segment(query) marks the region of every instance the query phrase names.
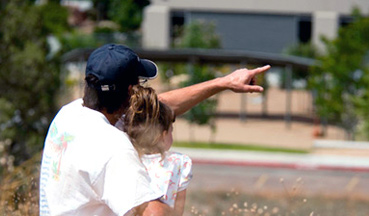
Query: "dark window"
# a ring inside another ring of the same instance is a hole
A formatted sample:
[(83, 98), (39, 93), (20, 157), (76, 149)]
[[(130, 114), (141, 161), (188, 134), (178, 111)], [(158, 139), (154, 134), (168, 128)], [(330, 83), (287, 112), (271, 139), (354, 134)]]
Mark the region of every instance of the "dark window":
[(306, 43), (310, 41), (311, 40), (312, 24), (310, 19), (301, 19), (298, 23), (298, 34), (299, 42), (302, 43)]
[(184, 26), (185, 20), (184, 13), (182, 12), (172, 12), (171, 17), (171, 37), (172, 39), (178, 37), (183, 26)]
[(340, 27), (344, 27), (348, 25), (353, 22), (353, 18), (348, 16), (341, 16), (339, 20), (339, 23)]

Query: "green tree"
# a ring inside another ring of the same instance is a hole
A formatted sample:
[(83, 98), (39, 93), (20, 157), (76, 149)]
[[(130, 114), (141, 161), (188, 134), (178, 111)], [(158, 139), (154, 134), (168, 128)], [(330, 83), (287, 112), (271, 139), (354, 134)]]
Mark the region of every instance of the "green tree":
[(114, 21), (118, 23), (121, 27), (121, 31), (125, 32), (130, 31), (137, 30), (140, 26), (142, 21), (143, 13), (143, 8), (149, 4), (149, 0), (127, 0), (123, 1), (119, 0), (111, 0), (111, 2), (109, 10), (109, 17)]
[(67, 8), (61, 6), (59, 2), (61, 1), (49, 1), (47, 4), (41, 5), (39, 9), (41, 10), (43, 34), (52, 34), (57, 36), (61, 36), (65, 32), (70, 30), (67, 19), (68, 17), (68, 12)]
[(219, 35), (215, 33), (215, 27), (216, 27), (214, 23), (210, 23), (199, 20), (196, 20), (184, 26), (183, 30), (178, 30), (183, 33), (175, 42), (174, 47), (179, 48), (202, 48), (206, 49), (215, 48), (219, 48), (221, 47)]
[(121, 28), (121, 31), (126, 32), (137, 30), (140, 26), (142, 21), (144, 7), (150, 3), (149, 0), (123, 0), (125, 1), (119, 0), (93, 0), (94, 4), (97, 9), (100, 19), (106, 19), (111, 20), (119, 24)]
[(316, 94), (315, 101), (317, 112), (319, 116), (339, 125), (345, 129), (348, 139), (354, 139), (357, 126), (360, 120), (365, 120), (367, 125), (369, 120), (367, 111), (368, 103), (368, 91), (369, 87), (368, 61), (367, 57), (369, 48), (369, 18), (361, 16), (357, 9), (353, 14), (354, 18), (354, 22), (346, 27), (340, 28), (337, 39), (331, 41), (324, 39), (327, 49), (327, 54), (319, 58), (321, 64), (312, 68), (312, 75), (310, 81), (310, 86)]
[[(361, 127), (361, 131), (359, 131), (359, 133), (361, 132), (363, 136), (364, 139), (365, 137), (368, 141), (369, 139), (369, 108), (368, 110), (369, 104), (369, 69), (368, 65), (367, 67), (363, 69), (363, 74), (362, 81), (366, 88), (363, 88), (358, 96), (354, 100), (355, 105), (358, 107), (358, 113), (361, 118), (361, 120), (359, 124)], [(366, 59), (367, 63), (366, 64), (368, 64), (369, 59), (368, 58)]]
[[(15, 0), (11, 0), (2, 5), (0, 13), (0, 96), (0, 141), (10, 142), (10, 146), (5, 151), (11, 158), (15, 158), (15, 164), (20, 163), (42, 149), (44, 137), (49, 124), (56, 111), (55, 101), (55, 97), (60, 85), (60, 63), (57, 55), (50, 55), (50, 48), (47, 42), (47, 36), (61, 33), (63, 29), (67, 29), (65, 8), (59, 7), (53, 3), (53, 5), (48, 4), (40, 6), (34, 5), (31, 1)], [(52, 13), (59, 13), (59, 15), (52, 15)], [(53, 24), (50, 23), (51, 19)]]
[[(319, 52), (318, 48), (313, 44), (310, 42), (306, 43), (302, 43), (294, 44), (286, 48), (283, 52), (284, 53), (288, 55), (301, 57), (314, 59), (318, 58), (321, 54)], [(309, 71), (293, 68), (292, 75), (292, 80), (308, 80), (309, 75)], [(281, 88), (282, 87), (283, 89), (286, 85), (286, 80), (285, 76), (282, 76)]]
[[(212, 23), (208, 23), (200, 21), (195, 21), (185, 26), (182, 36), (177, 40), (175, 46), (179, 48), (201, 48), (205, 49), (214, 48), (220, 48), (220, 41), (219, 37), (215, 32), (215, 25)], [(183, 115), (190, 123), (194, 123), (200, 125), (209, 125), (214, 133), (215, 127), (214, 117), (216, 110), (217, 104), (217, 100), (214, 96), (202, 102)], [(185, 69), (189, 75), (189, 80), (182, 84), (185, 86), (191, 85), (205, 81), (215, 78), (214, 68), (207, 65), (201, 65), (195, 62), (194, 62), (189, 65)]]

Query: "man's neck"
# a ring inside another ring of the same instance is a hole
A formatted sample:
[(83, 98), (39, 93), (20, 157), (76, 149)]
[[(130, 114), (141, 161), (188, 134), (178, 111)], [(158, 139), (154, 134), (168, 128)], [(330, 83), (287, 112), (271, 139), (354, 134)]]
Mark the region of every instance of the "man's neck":
[(117, 113), (111, 113), (113, 114), (107, 113), (105, 110), (103, 111), (102, 112), (108, 120), (112, 125), (115, 125), (118, 120), (119, 119), (121, 115), (120, 115)]

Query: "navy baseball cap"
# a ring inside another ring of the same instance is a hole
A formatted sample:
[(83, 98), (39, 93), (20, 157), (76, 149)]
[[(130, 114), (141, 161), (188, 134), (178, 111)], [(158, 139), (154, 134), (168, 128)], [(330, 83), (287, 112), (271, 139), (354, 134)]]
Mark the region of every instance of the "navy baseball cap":
[(88, 59), (86, 69), (86, 76), (90, 74), (96, 76), (99, 80), (100, 86), (96, 86), (98, 90), (105, 91), (111, 91), (116, 89), (122, 83), (129, 77), (135, 77), (143, 79), (152, 79), (156, 77), (158, 72), (158, 69), (155, 63), (149, 60), (145, 59), (140, 59), (134, 51), (127, 47), (123, 45), (115, 44), (106, 44), (92, 52)]

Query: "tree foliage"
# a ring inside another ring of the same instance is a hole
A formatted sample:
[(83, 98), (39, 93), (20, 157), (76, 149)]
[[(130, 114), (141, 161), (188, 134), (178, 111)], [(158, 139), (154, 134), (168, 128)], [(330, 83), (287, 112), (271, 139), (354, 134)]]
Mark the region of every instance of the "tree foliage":
[[(310, 42), (306, 43), (302, 43), (294, 44), (286, 48), (283, 52), (284, 53), (288, 55), (301, 57), (315, 59), (319, 57), (321, 55), (318, 49), (315, 45)], [(293, 68), (292, 73), (292, 80), (302, 80), (306, 81), (309, 77), (309, 73), (308, 71), (295, 68)], [(286, 86), (286, 77), (282, 75), (281, 86), (283, 88), (287, 87)]]
[(369, 18), (361, 16), (359, 11), (354, 12), (354, 22), (348, 26), (340, 28), (337, 39), (331, 41), (324, 39), (327, 49), (327, 54), (319, 58), (321, 64), (312, 68), (312, 75), (310, 81), (310, 86), (316, 92), (315, 102), (318, 114), (322, 117), (341, 126), (346, 130), (348, 138), (353, 139), (358, 123), (363, 119), (367, 126), (369, 121), (367, 108), (369, 104), (368, 96), (369, 86), (369, 73), (368, 69), (369, 61), (368, 57), (369, 45)]
[[(47, 55), (51, 52), (47, 42), (47, 35), (59, 33), (68, 27), (66, 25), (67, 16), (64, 8), (56, 5), (49, 5), (37, 6), (30, 2), (32, 1), (12, 0), (2, 6), (0, 20), (0, 114), (0, 141), (6, 141), (11, 143), (7, 150), (8, 154), (15, 158), (17, 164), (42, 149), (44, 137), (48, 126), (56, 111), (55, 102), (55, 94), (57, 93), (60, 83), (60, 68), (57, 56)], [(53, 16), (53, 13), (60, 13), (61, 14)]]
[(43, 34), (49, 34), (51, 33), (55, 35), (59, 36), (70, 29), (67, 19), (68, 15), (68, 10), (65, 8), (60, 6), (60, 1), (49, 1), (49, 3), (40, 6), (41, 13), (42, 17)]
[(98, 11), (100, 19), (106, 19), (111, 20), (119, 24), (121, 28), (121, 31), (126, 32), (137, 30), (140, 26), (142, 21), (143, 11), (144, 7), (149, 4), (149, 0), (123, 0), (125, 1), (119, 0), (93, 0), (93, 2)]
[(210, 23), (199, 20), (196, 20), (184, 26), (183, 30), (180, 30), (182, 33), (178, 40), (175, 41), (175, 47), (180, 48), (202, 48), (206, 49), (213, 48), (219, 48), (221, 47), (219, 35), (215, 33), (215, 27), (216, 27), (214, 23)]
[[(200, 21), (195, 21), (185, 26), (182, 35), (176, 43), (176, 47), (183, 48), (220, 48), (220, 41), (218, 36), (215, 32), (215, 25), (213, 24)], [(208, 124), (215, 131), (215, 125), (213, 121), (212, 122), (215, 112), (216, 112), (217, 102), (216, 98), (211, 98), (202, 102), (193, 108), (185, 114), (185, 118), (191, 123), (202, 125)], [(189, 76), (188, 81), (184, 82), (183, 85), (186, 86), (195, 84), (209, 80), (215, 78), (215, 73), (213, 68), (207, 65), (201, 65), (196, 63), (189, 65), (185, 68)]]

